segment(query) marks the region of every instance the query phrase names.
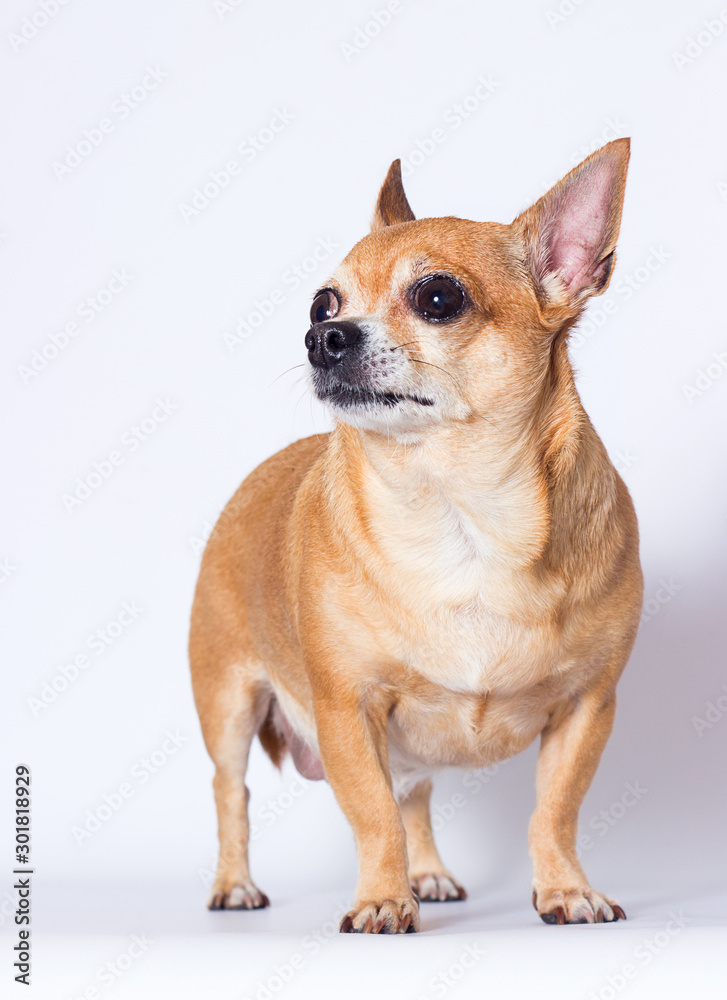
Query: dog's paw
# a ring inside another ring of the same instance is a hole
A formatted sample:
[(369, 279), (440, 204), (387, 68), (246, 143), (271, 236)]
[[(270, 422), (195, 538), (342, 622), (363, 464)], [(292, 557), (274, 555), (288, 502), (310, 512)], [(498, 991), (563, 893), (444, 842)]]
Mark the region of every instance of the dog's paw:
[(420, 930), (418, 903), (413, 897), (359, 902), (352, 910), (348, 912), (341, 922), (339, 930), (343, 933), (380, 933), (385, 934), (410, 933)]
[(265, 908), (270, 905), (268, 897), (257, 888), (250, 880), (228, 886), (215, 884), (207, 905), (209, 910), (249, 910)]
[(467, 898), (466, 890), (450, 874), (439, 872), (435, 873), (417, 875), (411, 879), (411, 888), (421, 902), (439, 902), (463, 900)]
[(626, 918), (625, 912), (614, 900), (610, 900), (587, 886), (564, 889), (545, 888), (533, 891), (532, 898), (533, 905), (543, 921), (549, 924), (567, 924), (613, 922)]

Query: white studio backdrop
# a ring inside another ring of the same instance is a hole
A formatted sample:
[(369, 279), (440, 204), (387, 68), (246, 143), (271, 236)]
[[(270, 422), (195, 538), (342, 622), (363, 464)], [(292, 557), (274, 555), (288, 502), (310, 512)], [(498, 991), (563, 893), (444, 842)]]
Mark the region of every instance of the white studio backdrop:
[[(619, 898), (632, 919), (613, 928), (545, 928), (529, 907), (528, 817), (533, 804), (535, 748), (484, 774), (443, 773), (434, 786), (434, 820), (443, 856), (470, 891), (470, 903), (424, 910), (425, 934), (415, 942), (353, 942), (320, 932), (327, 948), (289, 983), (281, 973), (287, 996), (325, 996), (335, 973), (355, 998), (386, 977), (403, 996), (475, 996), (495, 981), (498, 996), (616, 996), (660, 996), (715, 975), (705, 958), (723, 933), (727, 673), (725, 659), (727, 337), (723, 300), (725, 286), (727, 14), (715, 3), (542, 0), (516, 4), (434, 0), (280, 2), (12, 0), (2, 10), (2, 195), (0, 253), (3, 313), (3, 513), (0, 536), (0, 612), (3, 620), (0, 905), (3, 975), (10, 980), (13, 765), (32, 767), (36, 996), (154, 996), (256, 996), (310, 929), (324, 927), (352, 897), (356, 874), (352, 837), (328, 786), (300, 780), (288, 763), (280, 776), (256, 746), (250, 768), (253, 876), (275, 903), (265, 914), (206, 914), (204, 904), (217, 849), (211, 774), (192, 701), (186, 656), (188, 617), (203, 541), (236, 486), (260, 461), (293, 440), (330, 427), (301, 378), (310, 294), (366, 231), (376, 194), (391, 160), (400, 155), (414, 213), (509, 221), (589, 152), (618, 135), (632, 136), (632, 154), (617, 267), (609, 291), (591, 304), (571, 344), (584, 404), (632, 493), (640, 520), (647, 597), (641, 633), (622, 682), (616, 728), (582, 812), (583, 861), (596, 887)], [(122, 976), (105, 983), (96, 970), (145, 931), (158, 942)], [(446, 971), (475, 940), (485, 949), (471, 974), (435, 988), (425, 960)], [(649, 928), (662, 935), (649, 961), (636, 954)], [(553, 956), (572, 973), (562, 983), (557, 976)]]

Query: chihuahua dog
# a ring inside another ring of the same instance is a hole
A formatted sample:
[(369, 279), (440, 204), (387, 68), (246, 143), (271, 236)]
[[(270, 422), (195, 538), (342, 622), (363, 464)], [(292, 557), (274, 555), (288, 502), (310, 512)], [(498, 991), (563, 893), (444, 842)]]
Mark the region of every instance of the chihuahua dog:
[(354, 832), (360, 867), (355, 903), (340, 924), (342, 932), (403, 933), (420, 929), (419, 902), (464, 899), (464, 889), (439, 858), (430, 823), (431, 774), (442, 767), (482, 768), (518, 753), (540, 735), (536, 807), (529, 826), (534, 908), (546, 923), (610, 922), (626, 916), (615, 900), (592, 889), (576, 854), (578, 812), (613, 726), (616, 686), (635, 640), (642, 599), (637, 523), (629, 494), (581, 405), (568, 356), (568, 336), (590, 296), (604, 292), (613, 271), (630, 145), (621, 138), (595, 152), (509, 225), (444, 218), (415, 219), (403, 189), (399, 161), (393, 162), (378, 197), (371, 232), (356, 245), (314, 299), (305, 340), (312, 388), (335, 418), (333, 432), (298, 441), (266, 461), (247, 478), (221, 516), (206, 547), (193, 606), (190, 648), (194, 695), (212, 762), (221, 854), (210, 909), (255, 909), (269, 904), (249, 876), (246, 765), (255, 734), (277, 766), (288, 751), (303, 776), (327, 779)]

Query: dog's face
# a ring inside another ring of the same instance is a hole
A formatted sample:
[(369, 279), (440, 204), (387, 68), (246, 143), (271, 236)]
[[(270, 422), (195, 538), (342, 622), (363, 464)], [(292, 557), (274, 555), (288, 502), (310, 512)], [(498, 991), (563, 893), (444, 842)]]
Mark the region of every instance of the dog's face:
[(337, 270), (331, 282), (314, 300), (307, 343), (316, 394), (334, 408), (337, 417), (361, 427), (407, 434), (448, 420), (464, 420), (496, 409), (522, 367), (521, 378), (536, 364), (537, 340), (522, 329), (524, 316), (532, 327), (537, 323), (537, 304), (508, 227), (449, 219), (427, 219), (377, 229), (356, 245)]
[(592, 156), (509, 226), (447, 218), (415, 220), (402, 189), (398, 161), (393, 164), (379, 195), (372, 232), (353, 248), (325, 287), (315, 295), (306, 340), (315, 394), (332, 408), (337, 418), (363, 428), (409, 438), (436, 424), (503, 417), (533, 401), (548, 371), (553, 342), (577, 317), (587, 297), (605, 290), (612, 270), (628, 156), (628, 141), (619, 139)]

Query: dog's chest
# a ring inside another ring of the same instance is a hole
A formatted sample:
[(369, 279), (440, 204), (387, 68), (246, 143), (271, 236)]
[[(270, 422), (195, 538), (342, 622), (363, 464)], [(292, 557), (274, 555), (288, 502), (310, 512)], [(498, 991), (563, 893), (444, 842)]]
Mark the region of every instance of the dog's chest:
[(568, 590), (562, 577), (536, 569), (530, 544), (536, 527), (526, 519), (518, 524), (517, 515), (499, 518), (485, 531), (452, 507), (441, 509), (437, 518), (414, 518), (382, 542), (388, 584), (383, 608), (395, 656), (427, 680), (451, 690), (476, 694), (490, 692), (508, 693), (547, 678), (562, 660), (564, 627), (562, 608)]
[(395, 658), (408, 667), (407, 680), (402, 684), (392, 722), (391, 739), (405, 758), (427, 763), (483, 766), (516, 753), (529, 744), (546, 724), (553, 705), (570, 696), (578, 685), (578, 666), (572, 656), (570, 627), (561, 614), (566, 587), (560, 579), (543, 576), (486, 549), (489, 540), (469, 541), (469, 548), (461, 543), (458, 555), (432, 551), (431, 571), (415, 590), (404, 575), (399, 597), (407, 610), (389, 619)]
[(385, 645), (384, 654), (406, 667), (391, 722), (391, 741), (401, 754), (422, 762), (481, 766), (522, 749), (542, 730), (555, 703), (569, 696), (577, 688), (578, 666), (573, 655), (572, 628), (565, 611), (568, 586), (558, 574), (544, 571), (540, 558), (547, 536), (548, 513), (536, 482), (513, 477), (499, 487), (477, 492), (457, 482), (435, 488), (427, 484), (405, 506), (387, 505), (382, 495), (375, 517), (382, 586), (379, 591), (377, 640)]
[(431, 609), (419, 630), (402, 630), (403, 655), (407, 664), (428, 681), (454, 691), (477, 694), (496, 692), (506, 694), (548, 677), (559, 657), (560, 639), (558, 632), (546, 622), (532, 617), (519, 617), (475, 598), (466, 604), (455, 608)]

